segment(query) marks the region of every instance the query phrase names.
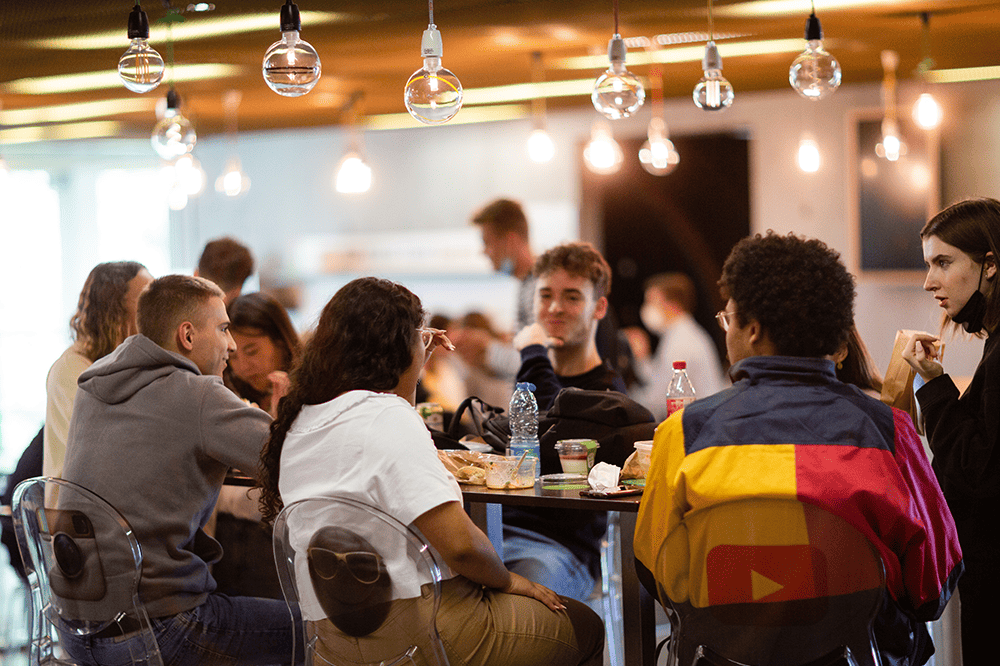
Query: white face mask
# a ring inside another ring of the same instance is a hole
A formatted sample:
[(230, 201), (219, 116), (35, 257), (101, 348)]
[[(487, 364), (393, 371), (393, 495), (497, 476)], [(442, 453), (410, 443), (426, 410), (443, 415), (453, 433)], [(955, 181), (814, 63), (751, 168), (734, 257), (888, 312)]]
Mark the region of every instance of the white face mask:
[(651, 332), (658, 335), (661, 335), (668, 330), (669, 326), (666, 318), (662, 311), (656, 306), (650, 303), (645, 303), (641, 306), (640, 313), (640, 318), (644, 326)]
[(504, 275), (513, 276), (515, 267), (513, 259), (509, 258), (504, 258), (501, 262), (498, 272)]

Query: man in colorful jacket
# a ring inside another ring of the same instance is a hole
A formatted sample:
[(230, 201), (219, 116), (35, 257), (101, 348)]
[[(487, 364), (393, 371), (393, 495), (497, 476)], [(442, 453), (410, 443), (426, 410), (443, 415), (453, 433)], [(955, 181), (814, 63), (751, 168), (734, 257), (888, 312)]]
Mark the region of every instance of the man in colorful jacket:
[[(731, 601), (743, 568), (748, 589), (753, 589), (751, 567), (733, 561), (729, 571), (690, 571), (695, 533), (684, 521), (694, 512), (736, 499), (784, 498), (815, 505), (845, 520), (867, 537), (880, 554), (886, 573), (886, 596), (873, 628), (883, 664), (921, 665), (935, 651), (924, 623), (940, 616), (964, 568), (954, 523), (909, 416), (836, 379), (834, 363), (846, 357), (846, 344), (853, 321), (854, 282), (835, 252), (819, 241), (770, 233), (740, 240), (726, 261), (720, 281), (727, 308), (717, 316), (724, 330), (734, 386), (678, 411), (658, 427), (635, 533), (635, 558), (650, 571), (673, 604), (711, 605), (712, 589), (724, 580)], [(762, 596), (748, 591), (746, 602), (768, 600), (767, 589)]]

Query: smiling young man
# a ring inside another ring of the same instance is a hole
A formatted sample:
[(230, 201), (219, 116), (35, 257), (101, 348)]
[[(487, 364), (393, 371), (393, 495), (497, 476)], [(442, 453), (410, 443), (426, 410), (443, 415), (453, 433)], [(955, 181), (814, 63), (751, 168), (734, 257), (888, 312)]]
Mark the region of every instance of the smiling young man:
[(596, 337), (598, 322), (607, 314), (611, 277), (610, 266), (590, 243), (577, 242), (558, 246), (546, 252), (536, 261), (533, 271), (536, 281), (534, 300), (535, 321), (518, 332), (513, 341), (521, 356), (521, 367), (517, 376), (517, 382), (530, 382), (536, 386), (535, 394), (539, 409), (549, 409), (560, 389), (568, 387), (626, 392), (625, 384), (618, 372), (602, 360), (597, 350)]
[[(598, 322), (607, 312), (611, 272), (605, 259), (589, 243), (568, 243), (549, 250), (536, 261), (533, 270), (536, 281), (534, 300), (535, 322), (523, 328), (514, 338), (514, 346), (520, 350), (522, 362), (516, 381), (534, 383), (539, 410), (549, 409), (560, 389), (568, 387), (626, 392), (625, 385), (620, 375), (600, 358), (595, 341)], [(599, 545), (606, 528), (606, 515), (582, 512), (504, 507), (504, 561), (510, 570), (568, 597), (584, 601), (591, 595), (599, 569), (600, 557)]]
[[(284, 601), (218, 595), (210, 568), (222, 555), (220, 544), (203, 532), (230, 466), (254, 475), (271, 420), (264, 411), (247, 405), (223, 385), (221, 376), (229, 354), (235, 350), (221, 288), (203, 278), (171, 274), (153, 281), (138, 301), (138, 334), (128, 338), (111, 354), (98, 361), (81, 375), (70, 429), (63, 477), (100, 495), (118, 509), (130, 523), (143, 551), (143, 570), (138, 592), (151, 618), (164, 662), (182, 666), (212, 663), (273, 664), (285, 662), (292, 646), (293, 627)], [(114, 624), (94, 637), (62, 636), (65, 649), (81, 664), (128, 662), (132, 629)]]

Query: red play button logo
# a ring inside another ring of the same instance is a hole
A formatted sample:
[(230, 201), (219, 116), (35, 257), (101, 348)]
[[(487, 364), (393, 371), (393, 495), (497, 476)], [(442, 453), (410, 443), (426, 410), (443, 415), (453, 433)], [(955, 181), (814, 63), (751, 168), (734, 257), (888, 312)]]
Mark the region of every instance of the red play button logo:
[(720, 545), (711, 549), (707, 557), (706, 567), (709, 604), (713, 606), (724, 604), (762, 603), (806, 599), (826, 596), (826, 565), (824, 555), (817, 549), (809, 545), (774, 545), (760, 546), (738, 545)]

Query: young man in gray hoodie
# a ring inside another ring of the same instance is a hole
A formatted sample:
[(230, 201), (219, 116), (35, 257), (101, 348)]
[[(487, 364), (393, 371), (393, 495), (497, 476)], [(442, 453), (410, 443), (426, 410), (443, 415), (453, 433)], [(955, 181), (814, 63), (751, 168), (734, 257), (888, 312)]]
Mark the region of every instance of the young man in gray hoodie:
[[(143, 550), (143, 567), (139, 593), (152, 620), (164, 662), (176, 665), (225, 663), (262, 664), (286, 663), (292, 649), (293, 624), (283, 601), (217, 595), (209, 566), (222, 557), (222, 547), (202, 530), (212, 512), (228, 467), (254, 474), (272, 420), (266, 412), (246, 404), (224, 386), (221, 377), (229, 355), (235, 349), (221, 289), (204, 278), (170, 274), (154, 281), (138, 300), (138, 334), (127, 338), (114, 352), (94, 364), (81, 375), (69, 433), (64, 478), (92, 490), (116, 507), (130, 522)], [(62, 636), (65, 648), (80, 663), (122, 663), (128, 660), (129, 626), (124, 631), (114, 624), (94, 637)]]

